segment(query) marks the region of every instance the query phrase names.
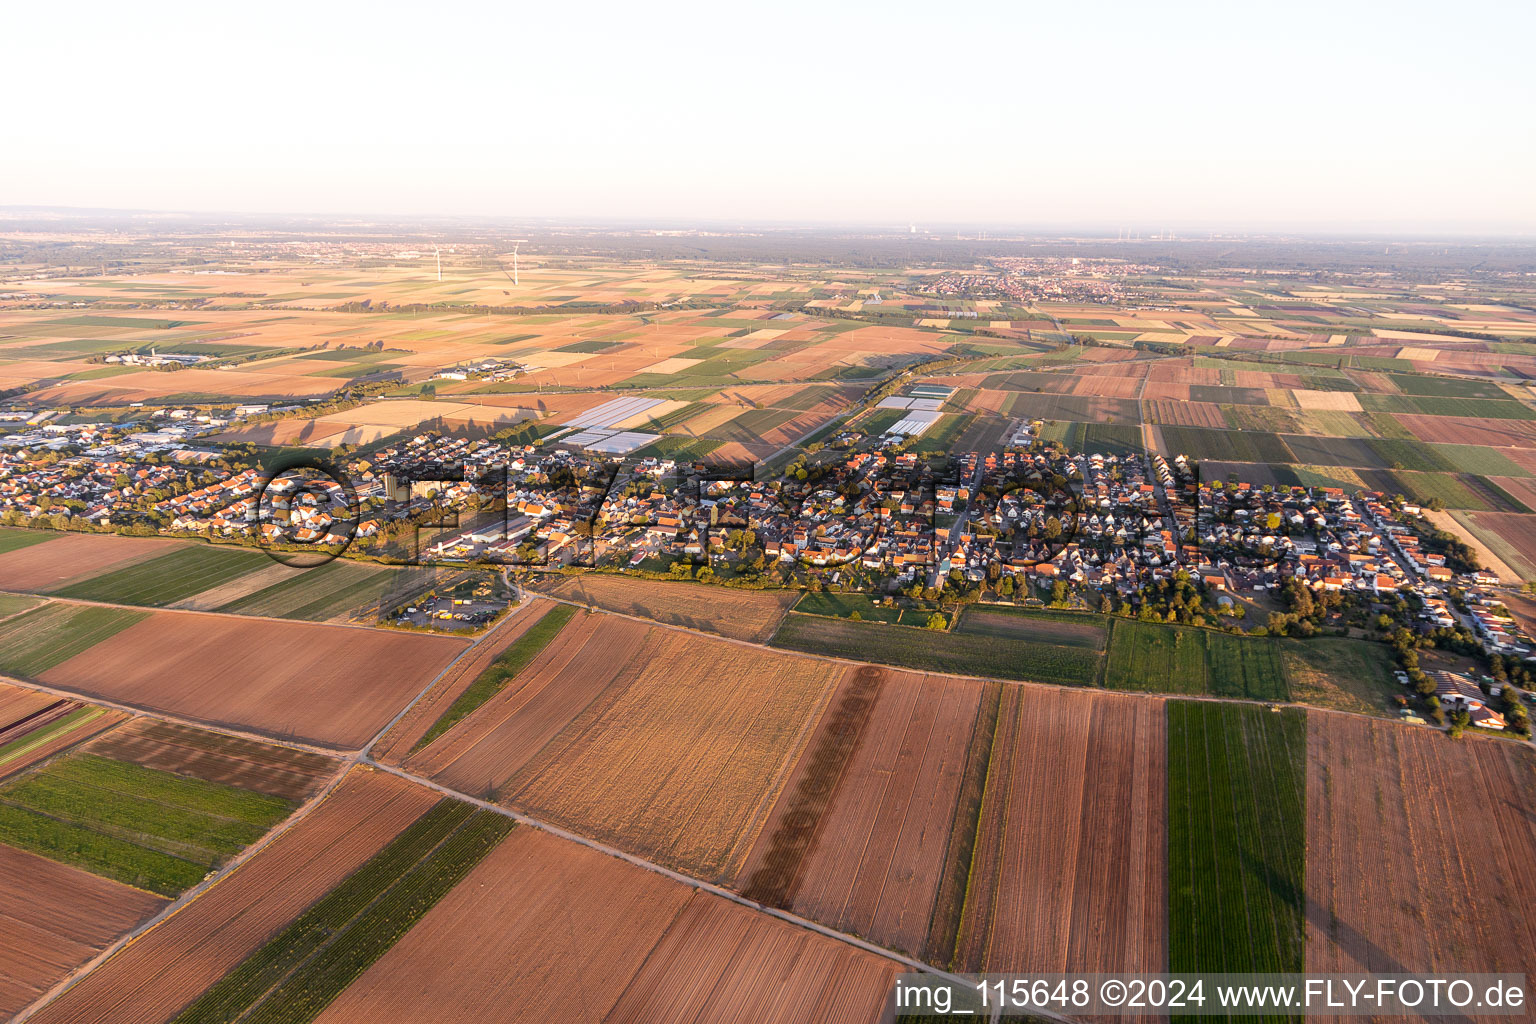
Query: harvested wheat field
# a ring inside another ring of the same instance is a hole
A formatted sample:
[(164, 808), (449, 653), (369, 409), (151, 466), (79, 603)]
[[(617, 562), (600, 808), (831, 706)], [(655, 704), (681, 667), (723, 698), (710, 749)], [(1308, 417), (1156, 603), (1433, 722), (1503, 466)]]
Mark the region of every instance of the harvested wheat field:
[(605, 1024), (730, 1024), (742, 1020), (745, 1007), (756, 1024), (850, 1024), (880, 1020), (899, 965), (876, 955), (702, 892), (694, 895), (605, 1019)]
[(790, 759), (798, 752), (842, 671), (841, 667), (653, 627), (632, 662), (635, 667), (596, 698), (497, 791), (503, 803), (638, 854), (713, 880), (734, 878), (788, 772)]
[(372, 750), (372, 756), (382, 763), (398, 763), (437, 720), (509, 646), (518, 640), (553, 607), (552, 602), (538, 601), (505, 617), (483, 636), (467, 655), (453, 665), (422, 700), (412, 707)]
[(464, 640), (407, 633), (186, 612), (157, 611), (42, 674), (43, 683), (215, 724), (245, 728), (281, 738), (299, 738), (340, 748), (359, 748), (466, 646)]
[(737, 886), (753, 900), (787, 908), (827, 925), (915, 955), (922, 956), (953, 830), (955, 812), (983, 688), (982, 683), (867, 666), (847, 671), (771, 813), (741, 875)]
[(1529, 749), (1508, 742), (1467, 735), (1453, 742), (1440, 732), (1356, 717), (1313, 712), (1308, 714), (1306, 921), (1306, 971), (1428, 973), (1451, 970), (1536, 973), (1536, 919), (1511, 889), (1536, 860), (1536, 764)]
[(364, 769), (356, 769), (308, 815), (230, 874), (103, 964), (33, 1018), (38, 1024), (163, 1024), (438, 802), (438, 794), (397, 777)]
[(130, 538), (99, 534), (67, 533), (56, 535), (46, 543), (34, 544), (0, 555), (0, 586), (12, 591), (53, 591), (77, 581), (99, 575), (111, 569), (129, 565), (171, 552), (180, 546), (177, 541), (154, 538)]
[(444, 1020), (538, 1022), (560, 1019), (601, 1022), (640, 970), (647, 957), (693, 895), (684, 884), (533, 828), (516, 828), (398, 942), (316, 1019), (321, 1024), (363, 1021), (433, 1024)]
[(792, 591), (745, 591), (683, 582), (659, 581), (594, 574), (575, 576), (549, 576), (537, 583), (538, 589), (554, 596), (611, 611), (744, 640), (765, 642), (772, 636), (784, 614), (800, 595)]
[(138, 718), (87, 744), (86, 751), (100, 756), (301, 802), (320, 790), (340, 768), (340, 763), (314, 753), (232, 737), (148, 718)]
[(968, 971), (1051, 972), (1166, 971), (1166, 721), (1164, 701), (1110, 694), (1008, 687), (1002, 693), (955, 960), (957, 969)]
[(0, 845), (0, 986), (0, 1015), (10, 1016), (25, 1007), (123, 933), (153, 915), (167, 901), (157, 896), (6, 845)]

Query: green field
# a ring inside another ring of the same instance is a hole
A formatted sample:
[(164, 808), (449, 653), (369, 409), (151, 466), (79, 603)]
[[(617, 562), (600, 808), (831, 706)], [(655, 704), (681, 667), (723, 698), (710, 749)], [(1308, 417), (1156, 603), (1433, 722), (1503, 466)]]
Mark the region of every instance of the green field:
[(1402, 494), (1410, 500), (1422, 504), (1438, 501), (1447, 509), (1468, 509), (1478, 511), (1492, 511), (1487, 501), (1475, 493), (1456, 476), (1446, 473), (1430, 473), (1384, 470), (1361, 470), (1358, 474), (1367, 487), (1390, 494)]
[(162, 895), (175, 897), (287, 816), (296, 805), (280, 798), (86, 754), (76, 754), (48, 763), (0, 788), (0, 841)]
[(1375, 394), (1361, 393), (1359, 397), (1362, 408), (1374, 412), (1475, 417), (1482, 418), (1530, 420), (1536, 418), (1536, 411), (1511, 398), (1489, 399)]
[(881, 607), (865, 594), (843, 594), (827, 592), (807, 592), (793, 606), (793, 611), (836, 618), (847, 618), (857, 611), (862, 620), (895, 623), (900, 621), (903, 611), (901, 607)]
[(1169, 970), (1176, 972), (1298, 972), (1303, 969), (1306, 821), (1306, 713), (1213, 702), (1168, 702), (1168, 882)]
[(933, 454), (946, 453), (957, 448), (955, 441), (977, 418), (977, 414), (961, 414), (947, 413), (909, 445), (910, 450), (922, 454)]
[(1102, 651), (1105, 647), (1107, 618), (1092, 613), (1040, 610), (1000, 605), (974, 605), (966, 608), (955, 630), (960, 633), (1079, 647)]
[(41, 599), (18, 595), (0, 594), (0, 619), (7, 617), (37, 606)]
[(203, 544), (191, 544), (160, 556), (79, 582), (56, 591), (61, 596), (133, 605), (165, 606), (187, 598), (274, 563), (263, 553), (253, 549), (221, 547)]
[(548, 645), (578, 610), (574, 605), (559, 604), (548, 612), (517, 639), (491, 664), (472, 683), (433, 724), (414, 746), (413, 751), (427, 745), (476, 710), (497, 693)]
[(92, 721), (106, 713), (106, 708), (87, 706), (71, 712), (47, 725), (0, 746), (0, 770), (8, 763)]
[(1117, 619), (1111, 625), (1105, 685), (1111, 688), (1164, 693), (1205, 694), (1256, 699), (1288, 700), (1289, 693), (1281, 655), (1270, 638), (1237, 636), (1199, 628)]
[(1066, 685), (1092, 685), (1098, 672), (1099, 654), (1083, 647), (1040, 643), (957, 632), (951, 633), (908, 626), (858, 622), (792, 612), (786, 615), (770, 644), (776, 647), (931, 671), (1025, 680)]
[(219, 1024), (234, 1020), (291, 1024), (313, 1020), (325, 1007), (383, 954), (510, 832), (514, 824), (508, 817), (444, 799), (174, 1017), (173, 1024)]
[(1393, 698), (1405, 690), (1395, 682), (1392, 673), (1395, 667), (1390, 648), (1383, 644), (1337, 637), (1315, 637), (1306, 639), (1283, 639), (1278, 642), (1293, 700), (1316, 706), (1364, 714), (1387, 715), (1393, 712)]
[(148, 613), (123, 609), (51, 603), (45, 606), (7, 620), (0, 627), (0, 671), (17, 677), (34, 678), (146, 617)]
[(1164, 442), (1164, 450), (1170, 457), (1183, 454), (1197, 460), (1211, 459), (1244, 462), (1263, 462), (1286, 463), (1301, 461), (1296, 458), (1279, 435), (1268, 432), (1235, 431), (1196, 427), (1163, 425), (1158, 428)]
[(333, 618), (360, 606), (377, 602), (393, 585), (397, 573), (387, 569), (337, 559), (318, 567), (294, 570), (291, 577), (219, 607), (219, 611), (317, 621)]
[(62, 534), (49, 531), (21, 529), (5, 527), (0, 529), (0, 554), (11, 552), (56, 538)]

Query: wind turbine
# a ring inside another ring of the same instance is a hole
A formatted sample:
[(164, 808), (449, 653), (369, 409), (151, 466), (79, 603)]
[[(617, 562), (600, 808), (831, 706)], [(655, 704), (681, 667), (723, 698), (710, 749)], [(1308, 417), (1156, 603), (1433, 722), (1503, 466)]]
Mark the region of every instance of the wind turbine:
[(513, 278), (515, 287), (519, 285), (518, 274), (519, 269), (518, 256), (518, 249), (523, 240), (516, 240), (514, 243), (514, 252), (513, 250), (514, 265)]
[(435, 245), (434, 247), (434, 253), (436, 258), (437, 274), (437, 281), (442, 282), (442, 275), (440, 251)]

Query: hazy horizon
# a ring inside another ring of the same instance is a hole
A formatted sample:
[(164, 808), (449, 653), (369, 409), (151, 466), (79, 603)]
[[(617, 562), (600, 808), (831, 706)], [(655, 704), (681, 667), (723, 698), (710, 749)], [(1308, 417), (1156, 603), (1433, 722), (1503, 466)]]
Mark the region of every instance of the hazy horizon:
[(1083, 16), (1057, 7), (985, 4), (936, 15), (913, 5), (731, 9), (691, 3), (665, 11), (603, 4), (577, 11), (463, 5), (435, 11), (429, 21), (402, 5), (318, 9), (278, 3), (246, 15), (184, 4), (146, 10), (94, 4), (64, 12), (33, 6), (12, 15), (21, 46), (0, 74), (17, 102), (6, 127), (14, 152), (0, 171), (0, 205), (277, 216), (456, 217), (604, 222), (1023, 230), (1177, 232), (1502, 236), (1536, 234), (1536, 134), (1528, 115), (1535, 93), (1520, 49), (1536, 27), (1534, 9), (1479, 2), (1446, 25), (1428, 4), (1356, 11), (1306, 2), (1275, 12), (1190, 3), (1173, 9), (1110, 2)]

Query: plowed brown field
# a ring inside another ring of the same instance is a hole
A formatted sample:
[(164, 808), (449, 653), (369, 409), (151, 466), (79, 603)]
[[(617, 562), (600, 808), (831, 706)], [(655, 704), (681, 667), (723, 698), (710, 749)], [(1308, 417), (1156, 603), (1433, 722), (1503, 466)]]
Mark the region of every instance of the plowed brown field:
[(708, 894), (697, 892), (667, 932), (605, 1020), (607, 1024), (729, 1024), (747, 1019), (757, 1024), (854, 1024), (879, 1020), (898, 965), (880, 957)]
[(390, 841), (438, 800), (437, 793), (387, 774), (357, 768), (315, 811), (203, 894), (134, 941), (35, 1016), (35, 1024), (163, 1024)]
[(294, 737), (350, 749), (362, 745), (466, 645), (463, 640), (398, 632), (162, 610), (42, 674), (45, 683), (218, 724), (244, 727), (278, 737)]
[(741, 876), (741, 888), (748, 895), (896, 949), (921, 955), (939, 886), (967, 752), (972, 737), (982, 683), (867, 667), (848, 671), (779, 798)]
[(235, 738), (140, 717), (88, 744), (89, 752), (116, 760), (136, 763), (164, 771), (300, 801), (316, 793), (340, 767), (340, 763), (312, 753)]
[(1011, 687), (1003, 690), (958, 946), (957, 969), (973, 971), (1044, 972), (1166, 971), (1166, 719), (1163, 701), (1110, 694)]
[(658, 581), (594, 574), (575, 576), (552, 576), (537, 583), (538, 590), (566, 599), (612, 611), (740, 639), (764, 642), (773, 634), (788, 607), (800, 596), (794, 591), (746, 591), (682, 582)]
[(1393, 417), (1422, 441), (1528, 449), (1536, 449), (1536, 421), (1509, 419), (1492, 419), (1468, 416), (1446, 416), (1394, 413)]
[(686, 885), (533, 828), (517, 828), (391, 949), (317, 1018), (317, 1024), (386, 1020), (392, 1024), (438, 1024), (444, 1020), (546, 1023), (551, 1020), (602, 1021), (693, 894)]
[(1508, 742), (1468, 736), (1455, 743), (1440, 732), (1315, 711), (1308, 716), (1306, 971), (1427, 973), (1450, 970), (1536, 973), (1536, 919), (1512, 889), (1536, 861), (1536, 764), (1529, 750)]
[(0, 966), (0, 1016), (18, 1012), (121, 934), (155, 913), (166, 901), (159, 897), (8, 846), (0, 845)]
[(87, 577), (174, 551), (178, 546), (176, 541), (151, 538), (127, 538), (108, 535), (70, 533), (60, 535), (44, 543), (35, 544), (0, 555), (0, 587), (14, 591), (50, 591)]
[(505, 650), (546, 614), (553, 606), (549, 601), (539, 601), (505, 618), (483, 637), (470, 653), (446, 672), (430, 692), (420, 701), (380, 740), (371, 753), (376, 760), (385, 763), (397, 763), (452, 704)]
[(493, 793), (620, 676), (629, 677), (640, 669), (634, 660), (650, 627), (628, 619), (594, 614), (575, 617), (499, 694), (407, 761), (409, 767), (468, 793)]

